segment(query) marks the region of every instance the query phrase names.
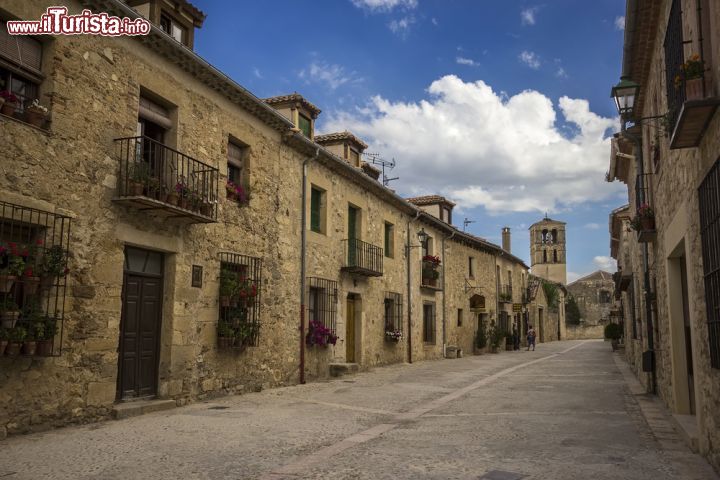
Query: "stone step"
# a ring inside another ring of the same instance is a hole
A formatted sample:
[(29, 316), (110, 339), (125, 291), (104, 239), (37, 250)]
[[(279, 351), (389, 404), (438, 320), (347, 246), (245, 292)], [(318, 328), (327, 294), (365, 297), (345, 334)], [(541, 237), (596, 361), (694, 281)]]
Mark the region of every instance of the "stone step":
[(329, 372), (332, 377), (339, 377), (343, 375), (359, 372), (359, 368), (358, 364), (354, 363), (330, 363), (329, 366)]
[(699, 449), (699, 441), (698, 443), (699, 430), (696, 416), (692, 415), (673, 414), (671, 417), (678, 433), (688, 446), (694, 453), (697, 453)]
[(151, 400), (145, 400), (129, 401), (117, 404), (113, 408), (112, 416), (116, 419), (123, 419), (158, 411), (168, 410), (176, 407), (176, 403), (175, 400), (162, 400), (155, 399)]

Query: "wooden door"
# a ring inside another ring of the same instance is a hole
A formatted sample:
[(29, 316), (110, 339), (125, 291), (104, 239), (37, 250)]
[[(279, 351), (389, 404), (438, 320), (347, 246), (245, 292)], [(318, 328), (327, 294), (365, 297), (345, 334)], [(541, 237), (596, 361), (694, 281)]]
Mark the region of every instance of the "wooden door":
[(354, 298), (352, 294), (347, 297), (346, 322), (346, 363), (354, 363), (355, 361), (355, 304)]
[(358, 209), (350, 205), (348, 208), (348, 266), (355, 266), (357, 261), (357, 242), (355, 241), (357, 238), (357, 225)]
[[(118, 385), (118, 399), (124, 399), (154, 396), (157, 391), (157, 386), (159, 351), (159, 337), (162, 308), (162, 254), (136, 249), (126, 249), (126, 266), (123, 287), (123, 301), (121, 321)], [(135, 260), (127, 261), (128, 250)], [(152, 270), (152, 273), (146, 271), (138, 272), (133, 270)]]

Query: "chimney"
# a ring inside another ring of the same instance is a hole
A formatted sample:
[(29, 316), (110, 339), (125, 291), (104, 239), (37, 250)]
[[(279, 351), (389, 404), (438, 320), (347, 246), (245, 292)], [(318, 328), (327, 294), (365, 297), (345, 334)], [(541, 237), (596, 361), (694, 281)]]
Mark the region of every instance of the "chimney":
[(509, 253), (511, 253), (511, 237), (510, 228), (508, 227), (503, 227), (502, 232), (502, 248)]

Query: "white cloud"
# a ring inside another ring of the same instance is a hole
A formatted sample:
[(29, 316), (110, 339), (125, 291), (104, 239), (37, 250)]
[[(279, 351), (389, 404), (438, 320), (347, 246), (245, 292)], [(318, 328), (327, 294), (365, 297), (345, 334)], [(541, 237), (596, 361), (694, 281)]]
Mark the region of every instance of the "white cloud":
[(434, 26), (438, 26), (439, 24), (438, 20), (434, 17), (431, 18), (431, 22)]
[(479, 62), (477, 62), (471, 59), (458, 56), (457, 58), (456, 56), (456, 63), (463, 65), (472, 66), (480, 66)]
[(597, 223), (588, 223), (584, 225), (584, 228), (593, 230), (597, 230), (600, 229), (600, 225)]
[(416, 22), (414, 16), (410, 15), (411, 16), (406, 16), (398, 20), (398, 19), (393, 20), (388, 24), (388, 28), (394, 33), (399, 36), (403, 38), (407, 37), (412, 25)]
[[(364, 108), (349, 112), (330, 114), (324, 127), (329, 131), (351, 130), (371, 143), (372, 151), (381, 151), (385, 157), (398, 159), (395, 171), (401, 178), (394, 186), (407, 195), (439, 193), (454, 199), (464, 208), (485, 207), (491, 214), (512, 211), (549, 212), (587, 201), (599, 201), (616, 196), (621, 186), (603, 181), (610, 144), (605, 132), (617, 122), (592, 113), (586, 100), (561, 97), (557, 111), (551, 100), (537, 91), (525, 91), (508, 98), (494, 91), (483, 81), (465, 82), (456, 76), (448, 75), (430, 84), (428, 98), (415, 102), (396, 102), (377, 96)], [(567, 139), (555, 123), (559, 112), (567, 123), (574, 125), (573, 135)]]
[(354, 6), (373, 12), (389, 12), (396, 8), (415, 9), (418, 5), (418, 0), (351, 0)]
[(348, 73), (342, 66), (336, 64), (332, 64), (322, 61), (313, 61), (307, 69), (301, 70), (298, 74), (299, 77), (309, 83), (323, 83), (333, 90), (349, 82), (359, 82), (363, 79), (355, 77), (355, 72)]
[(564, 68), (560, 66), (556, 71), (555, 76), (558, 78), (568, 78), (568, 76)]
[(536, 7), (528, 8), (521, 10), (521, 25), (535, 25), (536, 21), (535, 16), (538, 10), (537, 6)]
[(253, 71), (254, 76), (260, 79), (262, 79), (264, 78), (260, 71), (256, 66), (255, 68), (254, 66)]
[(625, 28), (625, 16), (619, 16), (615, 18), (614, 24), (616, 29), (619, 30), (624, 30)]
[(600, 269), (605, 271), (614, 272), (616, 271), (616, 261), (612, 258), (608, 256), (595, 256), (593, 259), (593, 263)]
[(534, 52), (524, 51), (518, 56), (519, 60), (526, 64), (529, 67), (536, 70), (540, 68), (541, 63), (539, 58)]

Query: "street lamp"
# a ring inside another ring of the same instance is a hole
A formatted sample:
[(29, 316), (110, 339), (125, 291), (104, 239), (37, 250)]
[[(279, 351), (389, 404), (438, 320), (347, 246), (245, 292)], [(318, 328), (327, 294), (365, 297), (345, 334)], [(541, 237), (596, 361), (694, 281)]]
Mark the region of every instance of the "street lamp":
[(425, 231), (423, 227), (421, 230), (417, 232), (418, 239), (421, 245), (421, 246), (425, 246), (426, 243), (429, 237), (429, 236)]
[(620, 82), (611, 89), (611, 97), (614, 98), (619, 115), (624, 119), (627, 118), (632, 118), (634, 113), (636, 100), (639, 94), (640, 85), (626, 76), (622, 76)]

